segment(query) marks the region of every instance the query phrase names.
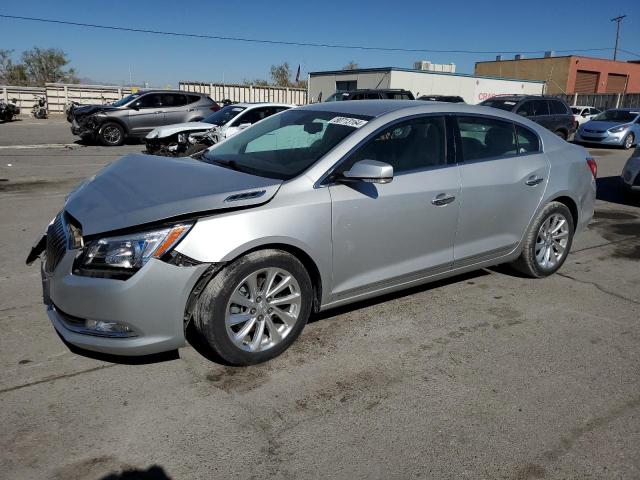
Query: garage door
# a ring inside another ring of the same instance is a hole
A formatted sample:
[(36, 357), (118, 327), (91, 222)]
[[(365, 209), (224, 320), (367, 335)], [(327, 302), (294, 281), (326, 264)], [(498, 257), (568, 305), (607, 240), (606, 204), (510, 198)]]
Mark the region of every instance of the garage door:
[(599, 76), (598, 72), (593, 72), (578, 70), (577, 73), (574, 92), (577, 93), (594, 93), (597, 91), (598, 77)]
[(608, 74), (606, 89), (606, 93), (624, 93), (626, 88), (627, 82), (627, 76), (618, 74)]

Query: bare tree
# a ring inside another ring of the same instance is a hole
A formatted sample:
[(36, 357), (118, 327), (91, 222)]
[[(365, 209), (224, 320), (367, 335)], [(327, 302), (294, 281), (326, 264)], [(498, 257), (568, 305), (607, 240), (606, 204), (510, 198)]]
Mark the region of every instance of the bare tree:
[(343, 70), (355, 70), (359, 68), (359, 65), (355, 62), (353, 60), (351, 61), (343, 67)]
[(291, 86), (291, 70), (287, 61), (279, 65), (272, 65), (270, 71), (272, 82), (275, 86), (287, 87)]

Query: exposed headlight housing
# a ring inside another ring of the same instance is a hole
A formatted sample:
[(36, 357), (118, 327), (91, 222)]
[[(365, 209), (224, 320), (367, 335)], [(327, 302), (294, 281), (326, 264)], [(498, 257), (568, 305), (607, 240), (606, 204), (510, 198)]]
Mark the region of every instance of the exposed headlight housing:
[(178, 143), (182, 144), (187, 143), (188, 135), (189, 134), (183, 133), (179, 133), (177, 139), (178, 137)]
[(620, 125), (620, 126), (609, 129), (608, 131), (612, 133), (618, 133), (623, 131), (630, 127), (630, 125)]
[(155, 230), (114, 237), (101, 238), (87, 243), (79, 260), (78, 268), (76, 273), (83, 274), (91, 274), (88, 272), (99, 270), (121, 272), (123, 277), (128, 277), (144, 266), (150, 258), (159, 258), (170, 251), (186, 234), (194, 223), (181, 223)]

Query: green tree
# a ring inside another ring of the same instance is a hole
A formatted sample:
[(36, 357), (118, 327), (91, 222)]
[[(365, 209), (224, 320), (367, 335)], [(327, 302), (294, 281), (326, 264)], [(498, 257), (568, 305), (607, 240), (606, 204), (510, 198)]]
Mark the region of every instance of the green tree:
[(46, 49), (35, 47), (22, 53), (22, 64), (30, 85), (44, 86), (45, 83), (52, 82), (78, 83), (78, 79), (75, 71), (71, 68), (67, 69), (63, 68), (69, 63), (65, 53), (61, 50), (52, 48)]

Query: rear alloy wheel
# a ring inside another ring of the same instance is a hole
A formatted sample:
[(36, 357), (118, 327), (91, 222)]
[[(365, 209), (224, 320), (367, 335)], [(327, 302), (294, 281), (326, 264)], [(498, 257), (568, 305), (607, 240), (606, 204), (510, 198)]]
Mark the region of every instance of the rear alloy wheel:
[(121, 146), (124, 142), (124, 130), (122, 126), (114, 122), (110, 122), (103, 125), (99, 133), (99, 137), (103, 145), (108, 146)]
[(275, 357), (288, 348), (304, 328), (311, 311), (313, 290), (310, 278), (302, 263), (290, 254), (277, 250), (264, 250), (250, 253), (227, 266), (210, 281), (200, 297), (193, 314), (195, 326), (216, 353), (227, 362), (234, 365), (247, 365), (260, 363)]
[(570, 250), (574, 232), (573, 218), (568, 208), (560, 202), (551, 202), (543, 208), (532, 223), (525, 238), (523, 251), (518, 259), (511, 265), (516, 269), (529, 276), (536, 278), (541, 278), (555, 273), (563, 264)]
[(629, 133), (624, 139), (623, 141), (623, 145), (622, 145), (624, 149), (629, 149), (633, 146), (635, 139), (634, 135), (633, 133)]

